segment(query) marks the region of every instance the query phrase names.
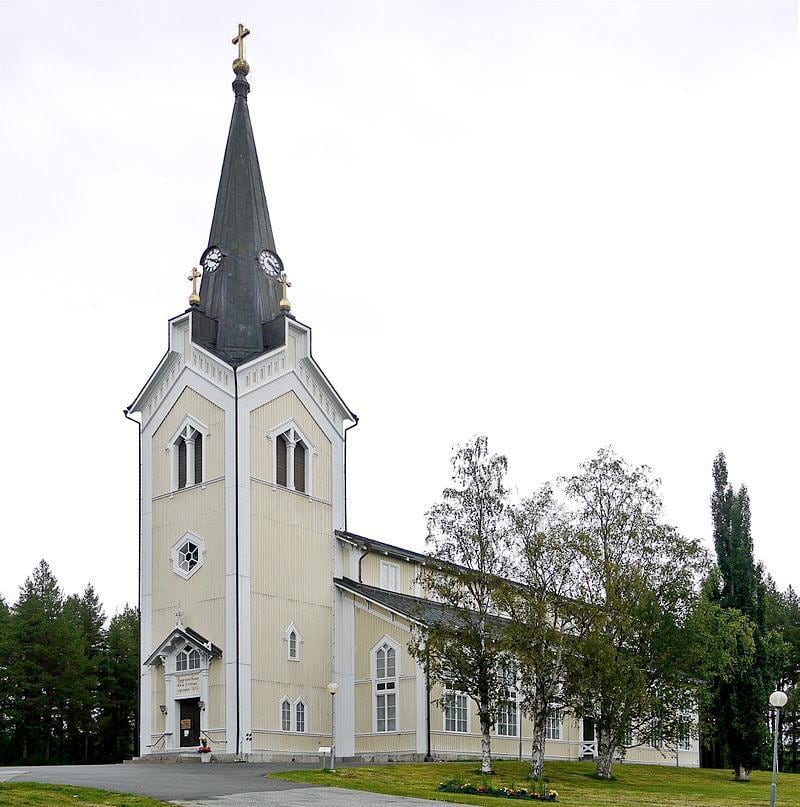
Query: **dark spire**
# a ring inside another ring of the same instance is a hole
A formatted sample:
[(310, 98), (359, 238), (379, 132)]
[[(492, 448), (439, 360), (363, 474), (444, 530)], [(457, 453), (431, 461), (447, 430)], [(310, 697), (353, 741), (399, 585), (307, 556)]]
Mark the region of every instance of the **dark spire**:
[(204, 255), (199, 309), (208, 321), (198, 321), (198, 341), (208, 344), (225, 360), (235, 365), (268, 349), (263, 326), (280, 315), (281, 286), (275, 279), (268, 277), (262, 267), (264, 250), (275, 254), (275, 246), (247, 103), (250, 86), (246, 77), (250, 70), (240, 48), (240, 56), (232, 63), (236, 77), (232, 85), (235, 98), (207, 250)]

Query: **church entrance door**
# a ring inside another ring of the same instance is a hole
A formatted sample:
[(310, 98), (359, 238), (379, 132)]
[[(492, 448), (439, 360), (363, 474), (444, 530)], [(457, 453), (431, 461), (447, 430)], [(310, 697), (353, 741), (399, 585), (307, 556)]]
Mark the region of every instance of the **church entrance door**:
[(200, 744), (200, 711), (199, 698), (180, 699), (180, 747), (196, 746)]

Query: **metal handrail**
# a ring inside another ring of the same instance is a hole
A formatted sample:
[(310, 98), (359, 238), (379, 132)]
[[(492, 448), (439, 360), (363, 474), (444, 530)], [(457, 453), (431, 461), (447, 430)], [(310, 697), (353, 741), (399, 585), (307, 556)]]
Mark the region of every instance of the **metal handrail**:
[(165, 732), (154, 742), (147, 746), (148, 748), (153, 749), (156, 745), (167, 737), (167, 736), (171, 736), (172, 732)]

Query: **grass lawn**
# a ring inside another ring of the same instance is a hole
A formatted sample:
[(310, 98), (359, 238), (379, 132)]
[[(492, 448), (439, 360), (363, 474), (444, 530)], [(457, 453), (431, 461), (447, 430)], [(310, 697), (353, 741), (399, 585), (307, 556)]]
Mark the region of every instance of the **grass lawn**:
[[(745, 805), (768, 805), (771, 775), (766, 772), (755, 772), (750, 783), (734, 783), (731, 771), (637, 765), (629, 763), (613, 766), (614, 781), (606, 782), (593, 778), (593, 763), (548, 762), (544, 768), (549, 787), (558, 791), (560, 804), (570, 807), (601, 805), (608, 807), (692, 807), (739, 807)], [(481, 783), (477, 762), (401, 764), (365, 767), (341, 768), (334, 774), (317, 770), (306, 770), (275, 774), (276, 777), (307, 783), (468, 804), (508, 807), (544, 803), (491, 797), (439, 793), (436, 789), (439, 783), (452, 778)], [(527, 763), (496, 762), (496, 776), (489, 777), (493, 786), (526, 784)], [(800, 774), (780, 774), (778, 781), (778, 806), (783, 807), (800, 807)]]
[(62, 807), (66, 805), (77, 805), (84, 807), (164, 807), (167, 803), (147, 797), (117, 793), (95, 789), (62, 785), (42, 784), (31, 782), (0, 782), (0, 806), (5, 807)]

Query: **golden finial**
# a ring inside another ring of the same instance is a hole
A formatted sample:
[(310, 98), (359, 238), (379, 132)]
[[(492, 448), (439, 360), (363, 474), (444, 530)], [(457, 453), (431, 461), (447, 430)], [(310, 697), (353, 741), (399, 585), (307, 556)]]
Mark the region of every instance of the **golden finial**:
[(233, 69), (235, 73), (242, 73), (246, 76), (249, 71), (249, 65), (245, 59), (244, 46), (244, 38), (251, 33), (243, 24), (238, 23), (238, 34), (232, 40), (232, 44), (238, 45), (238, 56), (233, 63)]
[(280, 310), (286, 312), (290, 312), (291, 306), (287, 296), (287, 288), (292, 286), (288, 280), (285, 272), (281, 272), (279, 279), (282, 285), (282, 298), (279, 304)]
[(200, 297), (197, 288), (197, 280), (202, 276), (198, 266), (193, 266), (191, 274), (186, 278), (192, 282), (192, 292), (189, 298), (190, 305), (200, 305)]

